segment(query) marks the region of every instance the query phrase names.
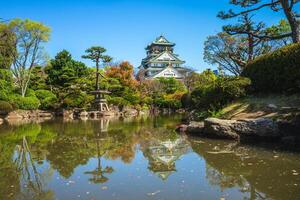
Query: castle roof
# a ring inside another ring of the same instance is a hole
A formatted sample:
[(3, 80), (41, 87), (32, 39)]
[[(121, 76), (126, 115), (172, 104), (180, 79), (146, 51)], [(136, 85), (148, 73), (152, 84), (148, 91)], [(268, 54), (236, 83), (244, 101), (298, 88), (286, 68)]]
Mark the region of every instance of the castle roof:
[(154, 45), (170, 46), (175, 46), (175, 43), (170, 42), (162, 35), (160, 36), (153, 41), (152, 43), (148, 45), (146, 49)]
[(185, 62), (181, 60), (176, 56), (170, 52), (169, 51), (165, 51), (159, 54), (155, 57), (150, 59), (148, 62), (157, 62), (162, 63), (160, 62), (175, 63), (182, 64)]

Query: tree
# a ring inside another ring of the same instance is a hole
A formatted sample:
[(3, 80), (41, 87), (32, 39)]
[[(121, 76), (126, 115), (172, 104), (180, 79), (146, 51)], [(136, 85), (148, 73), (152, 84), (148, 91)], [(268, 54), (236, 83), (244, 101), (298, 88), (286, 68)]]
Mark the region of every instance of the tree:
[(179, 81), (174, 78), (158, 78), (159, 82), (162, 83), (162, 90), (167, 94), (173, 94), (178, 91), (184, 92), (186, 88), (185, 87), (183, 83)]
[(242, 11), (236, 13), (232, 9), (227, 12), (222, 11), (217, 16), (223, 19), (233, 18), (246, 14), (255, 12), (264, 8), (269, 8), (273, 11), (277, 12), (281, 10), (283, 10), (283, 11), (290, 26), (291, 30), (289, 33), (285, 33), (280, 35), (271, 36), (273, 35), (252, 35), (259, 38), (263, 37), (271, 39), (276, 39), (288, 37), (292, 37), (293, 42), (295, 43), (300, 42), (300, 28), (298, 19), (300, 18), (300, 14), (296, 11), (295, 6), (296, 8), (296, 4), (300, 2), (299, 0), (230, 0), (230, 4), (232, 4), (241, 7)]
[(11, 71), (6, 69), (1, 69), (0, 67), (0, 100), (3, 100), (8, 101), (10, 96), (13, 92), (13, 77)]
[(235, 75), (240, 75), (246, 65), (253, 60), (259, 56), (266, 53), (274, 50), (283, 46), (284, 45), (289, 43), (289, 38), (285, 38), (271, 39), (263, 36), (269, 35), (278, 36), (291, 31), (285, 20), (282, 20), (277, 24), (267, 27), (263, 22), (255, 23), (252, 19), (253, 16), (249, 16), (247, 13), (242, 15), (239, 19), (238, 23), (234, 25), (229, 25), (223, 26), (223, 32), (218, 34), (215, 36), (210, 36), (205, 43), (204, 59), (211, 64), (216, 64), (223, 69), (224, 69)]
[(114, 78), (120, 81), (121, 84), (128, 87), (134, 88), (136, 87), (138, 83), (135, 79), (134, 76), (134, 72), (133, 67), (129, 62), (125, 61), (116, 66), (113, 66), (106, 70), (106, 73), (105, 73), (107, 77)]
[(8, 101), (9, 99), (9, 95), (12, 93), (13, 89), (13, 77), (11, 72), (10, 69), (11, 66), (13, 61), (13, 57), (16, 51), (15, 46), (15, 35), (6, 23), (2, 22), (0, 22), (0, 99)]
[(206, 70), (201, 73), (200, 74), (195, 72), (191, 73), (190, 75), (185, 78), (185, 84), (187, 88), (189, 93), (190, 93), (197, 87), (203, 85), (207, 85), (212, 82), (216, 80), (216, 75), (210, 70)]
[[(285, 20), (283, 19), (279, 21), (279, 23), (266, 28), (265, 31), (264, 29), (266, 35), (271, 35), (275, 37), (280, 37), (280, 35), (291, 32), (291, 29), (288, 22)], [(269, 41), (271, 45), (274, 49), (277, 49), (287, 45), (293, 42), (291, 37), (286, 37), (284, 38), (283, 38), (275, 40), (271, 40)]]
[(16, 39), (15, 35), (10, 28), (7, 23), (0, 22), (0, 69), (10, 69), (11, 65), (12, 65), (14, 56), (16, 52), (15, 43), (16, 42), (15, 39)]
[(32, 21), (28, 19), (24, 20), (19, 19), (15, 19), (10, 21), (8, 25), (14, 33), (16, 38), (15, 45), (17, 52), (18, 53), (14, 54), (13, 69), (12, 71), (16, 79), (16, 82), (21, 92), (22, 97), (24, 97), (26, 93), (31, 76), (31, 72), (34, 66), (38, 65), (43, 59), (43, 54), (42, 43), (49, 41), (50, 32), (50, 28), (39, 22)]
[(248, 57), (249, 59), (247, 48), (248, 45), (246, 44), (247, 40), (245, 38), (238, 36), (232, 36), (224, 32), (222, 32), (215, 35), (209, 36), (205, 42), (204, 55), (204, 60), (211, 64), (217, 64), (221, 68), (237, 76), (241, 74), (243, 69), (247, 63)]
[(200, 86), (203, 85), (207, 85), (213, 82), (217, 79), (216, 75), (210, 70), (206, 70), (199, 74), (195, 72), (191, 73), (190, 75), (185, 78), (185, 84), (188, 89), (189, 93), (191, 93), (195, 88)]
[(45, 68), (45, 72), (47, 73), (47, 82), (51, 89), (58, 97), (63, 106), (68, 108), (75, 107), (86, 107), (90, 100), (90, 96), (85, 92), (91, 90), (94, 79), (93, 74), (93, 70), (88, 68), (84, 63), (73, 60), (71, 55), (68, 51), (64, 50), (55, 55), (55, 59), (50, 60), (50, 65)]
[(48, 75), (47, 80), (48, 84), (52, 86), (54, 90), (61, 90), (61, 89), (69, 87), (73, 85), (75, 80), (78, 78), (86, 76), (88, 71), (86, 66), (84, 63), (76, 61), (72, 59), (72, 55), (67, 51), (65, 50), (60, 51), (62, 52), (57, 53), (57, 54), (54, 59), (51, 59), (49, 67), (48, 65), (45, 70)]
[(265, 28), (263, 23), (255, 24), (248, 16), (244, 16), (239, 24), (235, 25), (228, 25), (223, 27), (224, 32), (218, 33), (217, 35), (209, 36), (205, 42), (204, 56), (204, 60), (209, 63), (218, 65), (222, 70), (228, 71), (236, 76), (240, 75), (247, 64), (259, 56), (266, 53), (277, 49), (278, 48), (282, 47), (283, 44), (288, 43), (288, 39), (269, 40), (271, 39), (253, 37), (257, 33), (271, 32), (275, 35), (286, 30), (284, 23), (279, 23), (278, 25), (274, 25), (268, 28)]
[[(248, 57), (246, 61), (246, 63), (247, 63), (252, 60), (257, 56), (265, 52), (265, 48), (255, 48), (256, 47), (261, 45), (261, 44), (266, 42), (266, 39), (262, 38), (254, 37), (256, 35), (261, 35), (265, 28), (265, 24), (261, 22), (257, 24), (252, 20), (252, 17), (247, 14), (243, 14), (239, 20), (239, 23), (235, 25), (231, 25), (223, 26), (223, 31), (232, 36), (233, 35), (237, 35), (245, 37), (245, 44), (247, 45), (246, 52)], [(265, 47), (265, 45), (260, 46)]]
[(109, 101), (112, 103), (116, 103), (120, 106), (129, 105), (136, 105), (141, 102), (140, 101), (140, 93), (138, 90), (138, 83), (134, 77), (134, 74), (133, 67), (129, 62), (125, 61), (115, 66), (112, 66), (106, 69), (105, 73), (105, 77), (107, 77), (107, 80), (105, 80), (109, 83), (107, 85), (108, 89), (112, 92), (111, 97), (113, 98)]
[(45, 72), (44, 67), (38, 66), (34, 66), (31, 73), (31, 77), (29, 87), (30, 88), (34, 90), (49, 89), (49, 88), (46, 82), (47, 78), (47, 74)]
[(99, 74), (100, 76), (99, 69), (99, 65), (102, 60), (103, 63), (107, 63), (111, 61), (113, 59), (109, 56), (105, 55), (102, 54), (106, 52), (106, 49), (102, 47), (98, 46), (94, 46), (84, 51), (88, 54), (82, 56), (82, 58), (87, 59), (89, 59), (96, 63), (96, 83), (95, 87), (97, 91), (98, 90), (100, 89), (99, 82)]

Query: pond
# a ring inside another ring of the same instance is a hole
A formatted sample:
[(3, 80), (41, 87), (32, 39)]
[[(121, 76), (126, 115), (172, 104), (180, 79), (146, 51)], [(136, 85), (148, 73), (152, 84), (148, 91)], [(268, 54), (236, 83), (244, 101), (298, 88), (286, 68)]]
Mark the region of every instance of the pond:
[(300, 154), (275, 150), (277, 147), (249, 146), (227, 141), (206, 139), (177, 134), (174, 129), (181, 119), (180, 115), (129, 119), (105, 119), (94, 121), (64, 121), (60, 119), (43, 122), (14, 125), (1, 125), (0, 130), (0, 199), (37, 199), (50, 200), (54, 199), (121, 200), (184, 200), (211, 200), (270, 199), (279, 200), (300, 199)]

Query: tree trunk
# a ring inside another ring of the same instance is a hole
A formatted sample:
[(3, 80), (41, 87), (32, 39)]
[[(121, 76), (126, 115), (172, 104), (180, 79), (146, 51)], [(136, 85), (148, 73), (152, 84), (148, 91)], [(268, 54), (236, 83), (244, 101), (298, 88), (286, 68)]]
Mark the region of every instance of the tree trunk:
[[(96, 60), (96, 84), (95, 88), (96, 86), (96, 90), (97, 92), (100, 88), (99, 87), (99, 60)], [(100, 98), (99, 97), (99, 94), (96, 94), (96, 99)]]
[(295, 14), (292, 10), (292, 9), (289, 4), (289, 0), (280, 0), (282, 7), (289, 23), (291, 28), (292, 34), (292, 39), (294, 43), (296, 43), (300, 42), (300, 28), (298, 23), (297, 18)]
[(250, 33), (248, 36), (248, 60), (247, 62), (251, 61), (252, 59), (253, 61), (254, 47), (254, 40), (252, 35)]

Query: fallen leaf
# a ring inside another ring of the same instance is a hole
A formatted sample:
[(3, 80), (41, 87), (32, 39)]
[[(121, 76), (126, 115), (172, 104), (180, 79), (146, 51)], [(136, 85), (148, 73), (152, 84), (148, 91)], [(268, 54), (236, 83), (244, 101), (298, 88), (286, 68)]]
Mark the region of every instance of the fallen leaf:
[(101, 187), (102, 190), (107, 190), (109, 188), (106, 186)]
[(161, 192), (160, 191), (159, 189), (158, 191), (156, 191), (151, 193), (147, 193), (148, 196), (153, 196)]

